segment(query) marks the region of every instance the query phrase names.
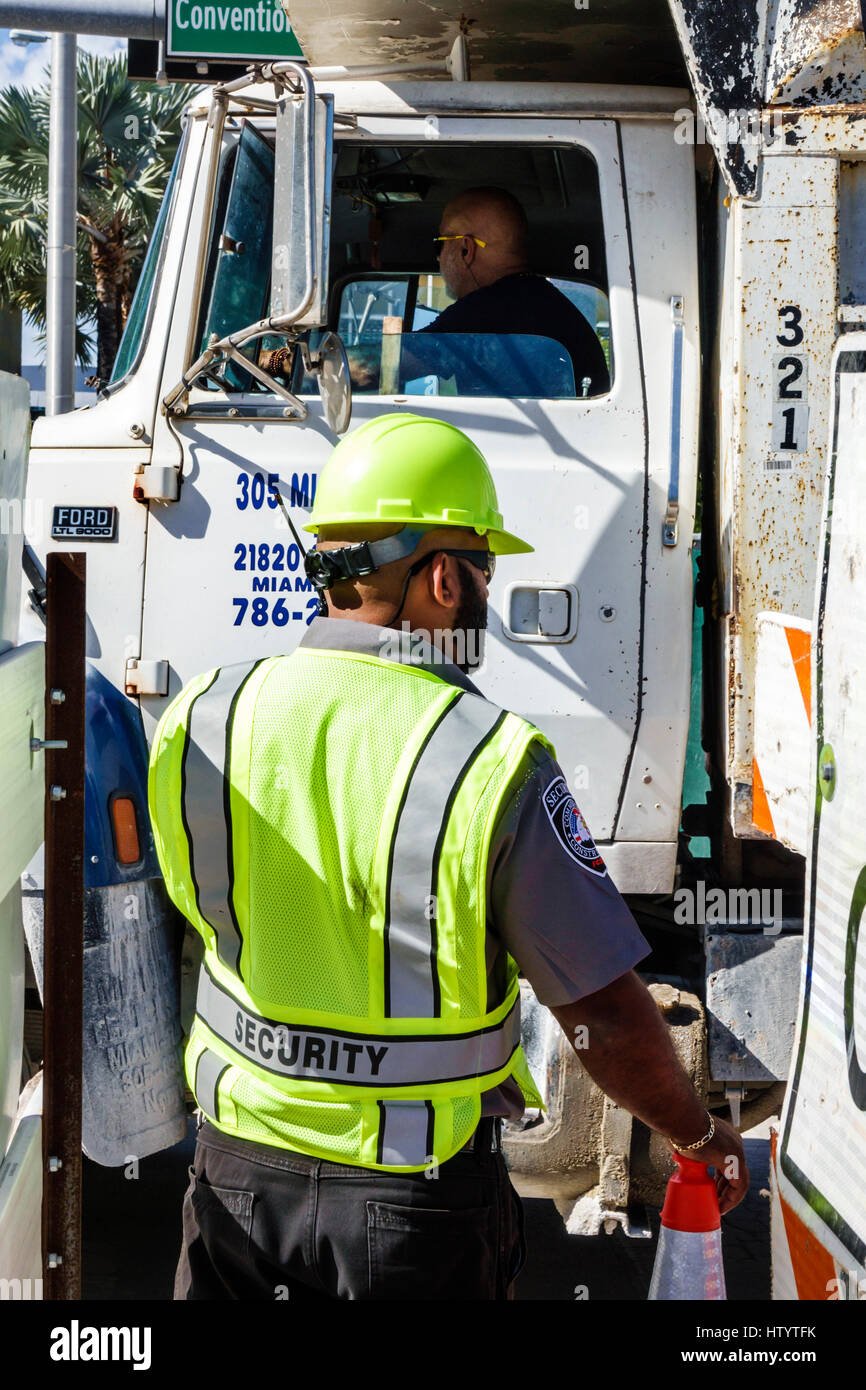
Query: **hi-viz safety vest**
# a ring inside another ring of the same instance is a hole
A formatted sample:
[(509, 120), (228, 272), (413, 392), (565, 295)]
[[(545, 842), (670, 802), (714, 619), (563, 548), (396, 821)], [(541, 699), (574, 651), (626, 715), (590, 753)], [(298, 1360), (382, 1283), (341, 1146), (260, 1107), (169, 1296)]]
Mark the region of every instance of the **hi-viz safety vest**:
[(487, 857), (498, 810), (528, 745), (548, 741), (528, 722), (422, 668), (369, 655), (302, 646), (292, 654), (210, 671), (193, 680), (164, 712), (152, 746), (149, 799), (159, 860), (171, 898), (203, 937), (205, 950), (186, 1061), (187, 1078), (200, 1108), (220, 1129), (247, 1139), (340, 1162), (393, 1171), (416, 1171), (447, 1160), (463, 1146), (479, 1122), (481, 1095), (513, 1075), (530, 1104), (541, 1105), (520, 1046), (518, 968), (508, 956), (502, 998), (489, 999), (485, 939)]

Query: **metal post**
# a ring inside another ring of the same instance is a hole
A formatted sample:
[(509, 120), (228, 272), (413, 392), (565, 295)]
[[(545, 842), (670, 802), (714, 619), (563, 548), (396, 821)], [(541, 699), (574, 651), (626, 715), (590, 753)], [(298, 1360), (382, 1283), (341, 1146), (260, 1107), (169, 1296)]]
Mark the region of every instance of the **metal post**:
[(75, 325), (76, 321), (77, 163), (77, 39), (74, 33), (53, 33), (52, 44), (47, 255), (46, 317), (47, 336), (46, 415), (53, 415), (74, 409)]
[(0, 0), (0, 27), (37, 29), (45, 31), (124, 36), (154, 41), (165, 37), (166, 0)]
[(85, 655), (86, 555), (50, 552), (47, 557), (45, 756), (46, 760), (45, 870), (43, 961), (44, 1045), (43, 1118), (43, 1192), (42, 1215), (44, 1292), (47, 1299), (76, 1300), (81, 1298), (82, 1037), (84, 870)]

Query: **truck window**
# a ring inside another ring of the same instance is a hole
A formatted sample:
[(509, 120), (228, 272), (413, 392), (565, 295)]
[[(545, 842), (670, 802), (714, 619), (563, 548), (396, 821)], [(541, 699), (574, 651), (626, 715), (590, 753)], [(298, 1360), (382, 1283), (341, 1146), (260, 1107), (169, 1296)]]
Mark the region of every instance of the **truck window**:
[(149, 319), (152, 293), (156, 277), (157, 268), (160, 263), (180, 168), (187, 142), (182, 138), (171, 172), (141, 270), (127, 321), (112, 371), (110, 381), (112, 385), (118, 383), (129, 374), (136, 364), (143, 344), (146, 325)]
[(438, 395), (513, 398), (574, 398), (577, 394), (573, 364), (563, 344), (541, 335), (432, 333), (393, 333), (364, 337), (347, 349), (354, 394), (361, 395)]
[[(579, 147), (461, 145), (450, 141), (437, 145), (378, 146), (342, 138), (337, 141), (332, 206), (329, 323), (347, 345), (354, 390), (367, 395), (405, 393), (576, 398), (603, 394), (609, 387), (570, 369), (574, 361), (541, 320), (532, 330), (435, 333), (435, 318), (452, 302), (434, 260), (434, 241), (445, 205), (462, 189), (488, 183), (494, 168), (496, 184), (513, 192), (525, 209), (530, 227), (530, 272), (544, 278), (574, 304), (597, 339), (611, 379), (613, 371), (604, 234), (597, 172), (593, 157)], [(199, 319), (198, 352), (214, 332), (223, 336), (264, 318), (269, 307), (274, 153), (271, 139), (246, 119), (234, 143), (226, 147), (219, 176)], [(301, 355), (284, 349), (284, 339), (274, 335), (250, 344), (243, 352), (283, 379), (297, 395), (318, 396), (316, 384), (303, 373)], [(268, 389), (233, 363), (202, 380), (209, 389), (258, 393)]]
[[(464, 145), (449, 141), (382, 147), (338, 141), (333, 200), (330, 327), (338, 331), (347, 349), (354, 390), (362, 394), (411, 393), (419, 389), (439, 394), (568, 397), (605, 394), (612, 371), (604, 232), (597, 172), (593, 158), (579, 146), (549, 147)], [(436, 332), (436, 317), (452, 303), (431, 249), (446, 205), (464, 189), (492, 183), (511, 192), (521, 204), (529, 222), (529, 272), (543, 278), (570, 301), (596, 337), (594, 378), (566, 369), (572, 362), (553, 332), (546, 332), (544, 311), (530, 328), (524, 320), (514, 329), (474, 322), (464, 330)], [(305, 395), (311, 384), (302, 378), (294, 388)]]
[[(441, 275), (406, 273), (389, 278), (369, 273), (343, 279), (335, 289), (337, 330), (346, 348), (355, 394), (446, 394), (468, 396), (563, 398), (601, 393), (587, 376), (576, 382), (572, 361), (561, 343), (544, 335), (541, 325), (537, 334), (490, 334), (435, 333), (437, 315), (452, 302)], [(609, 367), (609, 308), (606, 294), (592, 286), (559, 279), (550, 282), (573, 303), (598, 335)], [(306, 392), (310, 384), (303, 380), (299, 389)]]
[[(249, 121), (245, 121), (237, 144), (225, 152), (219, 180), (202, 302), (198, 353), (203, 350), (213, 332), (222, 337), (266, 316), (270, 289), (274, 167), (275, 159), (273, 147)], [(220, 383), (229, 391), (250, 391), (253, 386), (253, 377), (231, 362), (222, 369)], [(253, 343), (244, 352), (251, 357), (260, 349)]]

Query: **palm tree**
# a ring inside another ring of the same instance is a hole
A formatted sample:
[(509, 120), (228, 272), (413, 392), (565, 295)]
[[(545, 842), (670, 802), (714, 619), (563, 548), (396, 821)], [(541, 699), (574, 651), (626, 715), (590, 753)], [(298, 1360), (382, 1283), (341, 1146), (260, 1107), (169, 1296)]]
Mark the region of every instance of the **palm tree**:
[[(78, 135), (77, 358), (84, 366), (92, 360), (92, 341), (80, 325), (96, 320), (98, 378), (108, 380), (132, 301), (135, 282), (166, 185), (179, 138), (179, 114), (197, 89), (184, 83), (162, 88), (128, 80), (125, 56), (106, 58), (80, 52), (78, 62)], [(23, 310), (41, 328), (45, 323), (45, 293), (50, 89), (47, 84), (33, 93), (10, 87), (0, 92), (0, 300)]]

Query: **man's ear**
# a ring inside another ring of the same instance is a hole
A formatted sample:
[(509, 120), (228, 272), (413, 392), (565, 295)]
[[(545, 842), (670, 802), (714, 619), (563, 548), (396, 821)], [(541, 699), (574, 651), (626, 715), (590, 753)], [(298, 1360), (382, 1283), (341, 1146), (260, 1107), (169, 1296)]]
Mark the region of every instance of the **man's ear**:
[(441, 606), (450, 609), (458, 608), (461, 596), (461, 579), (458, 562), (455, 557), (440, 553), (429, 567), (429, 590), (431, 599)]

